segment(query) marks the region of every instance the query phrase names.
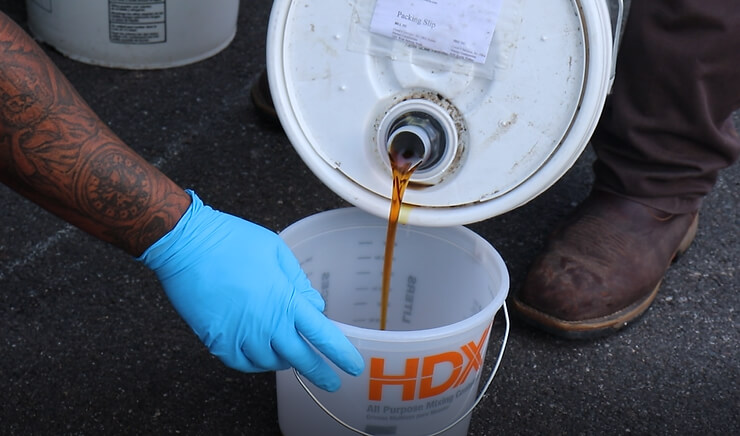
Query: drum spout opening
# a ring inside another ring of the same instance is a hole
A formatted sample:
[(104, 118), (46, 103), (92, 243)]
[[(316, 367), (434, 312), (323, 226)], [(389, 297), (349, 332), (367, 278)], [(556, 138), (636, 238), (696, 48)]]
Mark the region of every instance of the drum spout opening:
[(397, 162), (402, 161), (418, 171), (423, 171), (431, 169), (440, 162), (447, 146), (446, 135), (440, 123), (429, 114), (422, 112), (407, 112), (397, 118), (390, 127), (386, 141), (386, 147), (389, 154)]

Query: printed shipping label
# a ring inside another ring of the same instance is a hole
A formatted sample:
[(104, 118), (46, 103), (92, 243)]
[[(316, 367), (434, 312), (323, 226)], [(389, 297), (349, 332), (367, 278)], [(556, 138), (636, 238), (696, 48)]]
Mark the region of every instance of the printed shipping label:
[(129, 44), (149, 44), (166, 42), (166, 2), (162, 0), (109, 0), (109, 27), (110, 41), (114, 43)]
[(503, 0), (377, 0), (370, 28), (372, 32), (400, 40), (415, 46), (480, 63), (485, 63), (495, 27)]

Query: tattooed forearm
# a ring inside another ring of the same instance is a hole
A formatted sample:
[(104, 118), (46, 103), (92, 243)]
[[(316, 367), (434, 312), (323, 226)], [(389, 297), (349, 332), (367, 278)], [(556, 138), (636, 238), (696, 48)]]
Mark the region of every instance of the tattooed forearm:
[(139, 254), (173, 227), (189, 204), (190, 198), (183, 190), (125, 145), (92, 111), (34, 41), (7, 17), (0, 12), (0, 179), (20, 193), (80, 228), (135, 255)]
[(85, 155), (76, 174), (73, 191), (75, 195), (74, 203), (88, 216), (95, 217), (98, 221), (108, 223), (104, 230), (109, 239), (114, 241), (118, 238), (123, 237), (119, 244), (127, 242), (143, 249), (133, 251), (142, 251), (172, 228), (182, 214), (189, 203), (189, 197), (184, 192), (147, 164), (143, 163), (139, 157), (120, 147), (119, 143), (112, 142), (99, 145), (94, 152)]

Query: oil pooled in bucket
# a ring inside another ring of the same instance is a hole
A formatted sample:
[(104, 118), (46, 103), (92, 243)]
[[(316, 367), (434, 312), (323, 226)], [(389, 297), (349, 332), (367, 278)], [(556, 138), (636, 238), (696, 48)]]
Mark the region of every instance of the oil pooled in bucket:
[(380, 330), (386, 329), (388, 303), (396, 232), (404, 193), (414, 171), (423, 161), (418, 146), (418, 137), (412, 134), (401, 133), (394, 138), (388, 151), (391, 165), (393, 182), (391, 204), (386, 237), (381, 292), (381, 303)]

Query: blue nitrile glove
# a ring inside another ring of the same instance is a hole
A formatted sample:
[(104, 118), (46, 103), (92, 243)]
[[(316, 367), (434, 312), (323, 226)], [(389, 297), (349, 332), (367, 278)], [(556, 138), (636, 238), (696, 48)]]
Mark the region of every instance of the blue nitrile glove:
[(363, 371), (364, 363), (359, 353), (333, 322), (323, 315), (324, 302), (319, 293), (313, 289), (294, 255), (277, 234), (255, 224), (204, 205), (194, 192), (188, 190), (193, 202), (175, 227), (137, 259), (155, 271), (173, 305), (206, 346), (229, 367), (246, 372), (276, 370), (294, 367), (318, 387), (331, 391), (340, 387), (339, 378), (324, 359), (309, 346), (307, 341), (347, 373), (357, 375)]

